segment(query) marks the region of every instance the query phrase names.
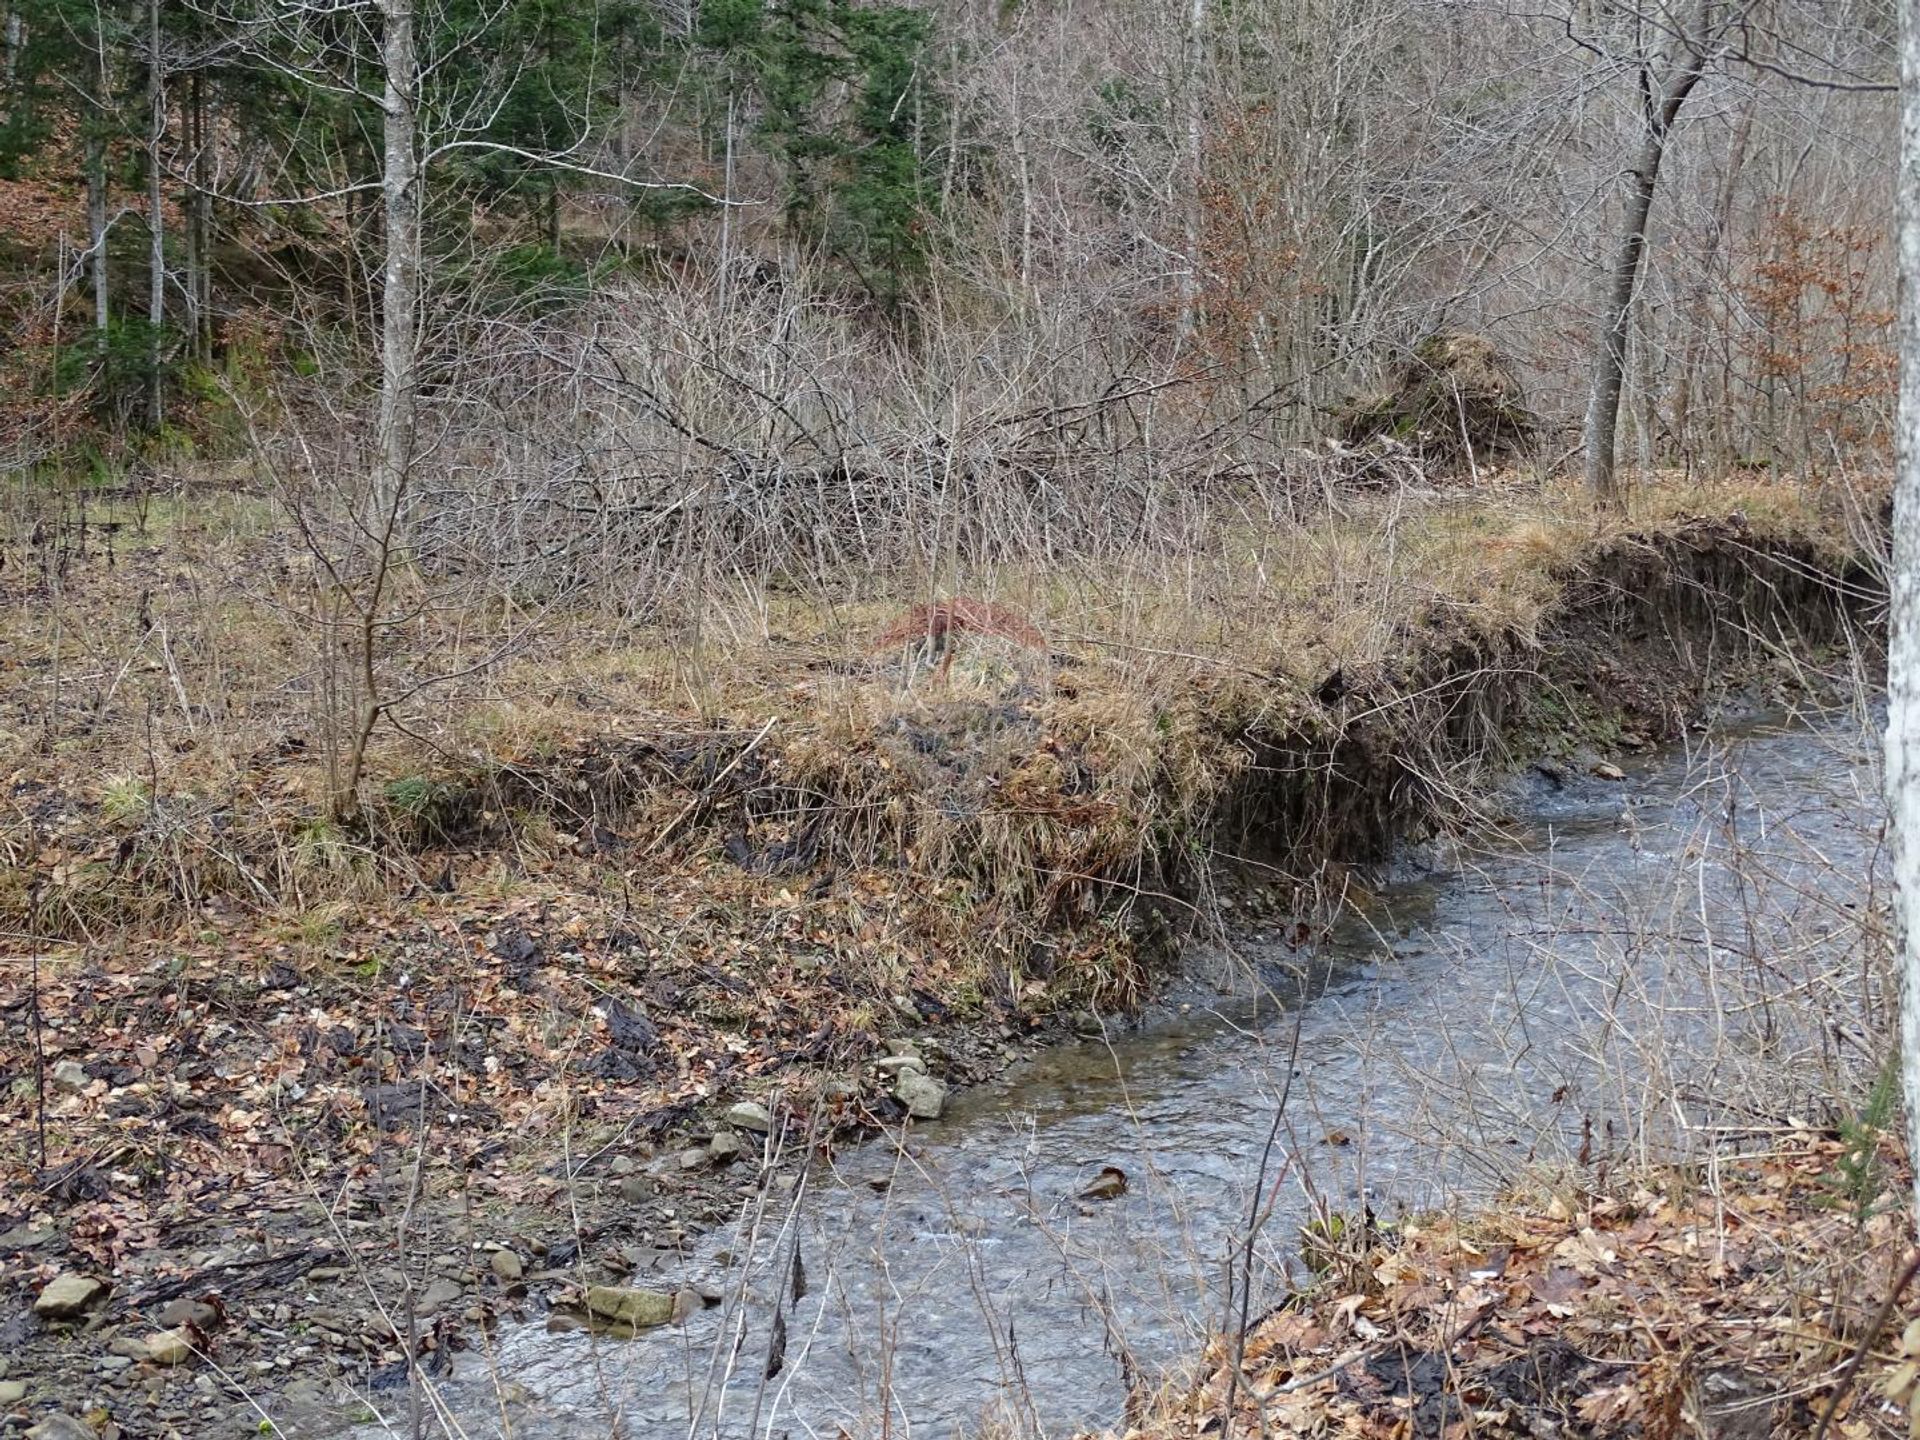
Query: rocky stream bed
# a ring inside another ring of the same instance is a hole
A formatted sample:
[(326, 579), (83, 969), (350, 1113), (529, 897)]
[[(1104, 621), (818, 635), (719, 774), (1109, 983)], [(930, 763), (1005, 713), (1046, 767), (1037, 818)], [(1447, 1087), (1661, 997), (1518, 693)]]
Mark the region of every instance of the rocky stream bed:
[[(1128, 1025), (1087, 1018), (1081, 1035), (947, 1101), (944, 1085), (993, 1070), (1026, 1040), (1013, 1031), (961, 1041), (933, 1025), (868, 1063), (867, 1078), (918, 1117), (908, 1129), (801, 1164), (788, 1112), (744, 1101), (672, 1145), (639, 1130), (568, 1158), (565, 1190), (497, 1177), (480, 1202), (417, 1195), (403, 1170), (375, 1178), (349, 1202), (292, 1192), (278, 1208), (252, 1204), (183, 1253), (156, 1236), (150, 1263), (108, 1293), (50, 1207), (0, 1234), (0, 1264), (36, 1276), (37, 1299), (0, 1315), (0, 1428), (49, 1440), (253, 1434), (592, 1437), (973, 1434), (983, 1422), (1057, 1435), (1114, 1423), (1132, 1393), (1236, 1321), (1235, 1303), (1261, 1310), (1311, 1273), (1315, 1240), (1481, 1195), (1535, 1163), (1601, 1163), (1651, 1142), (1634, 1118), (1633, 1058), (1616, 1056), (1625, 981), (1675, 1041), (1728, 1065), (1766, 1064), (1746, 1035), (1711, 1035), (1692, 962), (1844, 943), (1836, 918), (1863, 900), (1878, 834), (1874, 775), (1857, 723), (1759, 729), (1717, 748), (1699, 742), (1612, 767), (1534, 771), (1516, 798), (1517, 825), (1499, 846), (1407, 854), (1331, 935), (1301, 936), (1249, 915), (1183, 988)], [(411, 1388), (395, 1335), (422, 1336), (424, 1385)], [(1254, 1292), (1236, 1303), (1230, 1279), (1244, 1254)], [(1257, 1245), (1244, 1244), (1249, 1207), (1263, 1215)]]

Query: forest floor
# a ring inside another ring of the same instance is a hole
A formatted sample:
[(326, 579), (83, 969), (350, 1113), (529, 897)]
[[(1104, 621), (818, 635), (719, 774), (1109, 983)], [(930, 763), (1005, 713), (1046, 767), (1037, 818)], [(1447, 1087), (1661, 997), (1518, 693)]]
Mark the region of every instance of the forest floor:
[(1911, 1287), (1910, 1197), (1896, 1141), (1883, 1133), (1838, 1133), (1759, 1125), (1712, 1168), (1566, 1178), (1465, 1217), (1440, 1216), (1326, 1247), (1318, 1257), (1321, 1278), (1309, 1293), (1256, 1321), (1236, 1348), (1217, 1341), (1198, 1381), (1143, 1398), (1126, 1440), (1175, 1440), (1203, 1435), (1362, 1437), (1569, 1436), (1712, 1437), (1716, 1440), (1817, 1436), (1851, 1440), (1910, 1435), (1920, 1410), (1920, 1326)]
[[(759, 607), (759, 630), (669, 643), (594, 619), (503, 653), (438, 612), (390, 667), (465, 675), (450, 646), (502, 655), (483, 677), (452, 680), (379, 738), (366, 814), (346, 824), (323, 806), (336, 730), (288, 535), (238, 495), (53, 532), (26, 516), (7, 541), (0, 759), (10, 794), (0, 886), (0, 1073), (10, 1100), (0, 1157), (0, 1434), (69, 1415), (101, 1435), (328, 1434), (365, 1413), (351, 1394), (406, 1386), (410, 1346), (432, 1371), (480, 1329), (613, 1282), (699, 1296), (716, 1279), (685, 1268), (684, 1244), (819, 1149), (902, 1121), (1038, 1043), (1136, 1006), (1154, 986), (1158, 912), (1196, 913), (1184, 878), (1149, 863), (1170, 842), (1236, 850), (1209, 829), (1271, 745), (1353, 773), (1344, 809), (1312, 810), (1292, 792), (1250, 822), (1298, 824), (1293, 868), (1249, 885), (1249, 904), (1306, 927), (1348, 860), (1431, 815), (1382, 809), (1394, 745), (1429, 746), (1472, 801), (1506, 764), (1541, 757), (1606, 773), (1605, 754), (1670, 737), (1732, 682), (1799, 683), (1785, 632), (1715, 674), (1615, 664), (1602, 623), (1556, 660), (1550, 622), (1597, 555), (1660, 555), (1669, 541), (1742, 558), (1784, 547), (1796, 566), (1842, 571), (1860, 557), (1859, 503), (1746, 481), (1651, 491), (1631, 527), (1566, 520), (1565, 498), (1525, 488), (1371, 503), (1287, 537), (1279, 580), (1226, 554), (1202, 607), (1160, 590), (1090, 608), (1031, 584), (935, 670), (880, 636), (913, 619), (904, 600)], [(1461, 727), (1462, 703), (1423, 710), (1435, 653), (1524, 697), (1558, 674), (1544, 702)], [(59, 1276), (103, 1286), (65, 1317), (33, 1309)], [(1112, 897), (1163, 890), (1129, 918)]]

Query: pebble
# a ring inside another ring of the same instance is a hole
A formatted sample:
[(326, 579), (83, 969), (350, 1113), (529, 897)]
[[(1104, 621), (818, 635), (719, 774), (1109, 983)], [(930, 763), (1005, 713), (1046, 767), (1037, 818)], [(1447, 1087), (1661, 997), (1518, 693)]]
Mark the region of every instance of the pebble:
[(204, 1330), (213, 1328), (218, 1320), (218, 1313), (212, 1305), (184, 1298), (175, 1300), (163, 1307), (156, 1318), (161, 1326), (171, 1328), (194, 1324)]
[(20, 1403), (25, 1398), (27, 1387), (24, 1381), (9, 1380), (0, 1382), (0, 1406), (9, 1406)]
[(100, 1440), (92, 1427), (73, 1417), (56, 1413), (46, 1416), (42, 1421), (26, 1431), (27, 1440)]
[(755, 1101), (742, 1101), (732, 1106), (726, 1113), (725, 1120), (732, 1126), (755, 1133), (764, 1134), (771, 1132), (774, 1119), (766, 1106)]
[(146, 1344), (148, 1358), (154, 1363), (165, 1366), (181, 1365), (192, 1359), (195, 1349), (191, 1334), (183, 1327), (161, 1331), (147, 1338)]
[(464, 1297), (464, 1288), (457, 1282), (444, 1277), (433, 1280), (416, 1301), (421, 1315), (430, 1315), (460, 1302)]
[(524, 1266), (519, 1256), (513, 1251), (504, 1249), (493, 1252), (489, 1263), (494, 1274), (502, 1284), (511, 1285), (522, 1280), (524, 1273)]

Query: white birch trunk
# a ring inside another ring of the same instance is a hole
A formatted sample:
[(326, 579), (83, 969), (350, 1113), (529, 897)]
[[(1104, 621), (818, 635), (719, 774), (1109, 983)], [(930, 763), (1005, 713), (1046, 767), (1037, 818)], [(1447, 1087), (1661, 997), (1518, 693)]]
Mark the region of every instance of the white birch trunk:
[(1185, 46), (1183, 165), (1183, 186), (1185, 267), (1181, 277), (1176, 335), (1182, 349), (1192, 333), (1201, 289), (1203, 226), (1202, 178), (1204, 147), (1204, 101), (1203, 78), (1208, 0), (1191, 0)]
[[(1900, 1057), (1909, 1154), (1920, 1157), (1920, 18), (1911, 4), (1901, 6), (1901, 88), (1900, 161), (1897, 192), (1897, 255), (1899, 286), (1897, 336), (1900, 366), (1895, 494), (1885, 782), (1892, 832), (1895, 934), (1901, 985)], [(1920, 1225), (1920, 1170), (1916, 1168), (1915, 1221)]]
[(95, 329), (103, 332), (109, 327), (109, 310), (107, 255), (107, 185), (105, 140), (99, 129), (101, 122), (97, 116), (91, 116), (84, 148), (89, 251), (89, 270), (92, 286)]
[(417, 71), (413, 0), (382, 0), (384, 87), (384, 158), (382, 187), (385, 225), (382, 297), (381, 386), (373, 485), (374, 535), (391, 537), (401, 509), (414, 446), (419, 277), (421, 260), (421, 228), (418, 186)]

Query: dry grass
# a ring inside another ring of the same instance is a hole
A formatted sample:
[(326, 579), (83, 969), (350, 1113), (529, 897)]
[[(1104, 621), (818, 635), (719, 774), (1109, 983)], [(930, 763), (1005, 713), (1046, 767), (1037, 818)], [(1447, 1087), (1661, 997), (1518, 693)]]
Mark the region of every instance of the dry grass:
[[(1641, 488), (1631, 521), (1598, 522), (1566, 487), (1511, 478), (1473, 488), (1336, 497), (1294, 513), (1221, 505), (1208, 549), (972, 567), (941, 578), (846, 575), (827, 583), (720, 584), (699, 606), (635, 621), (596, 603), (539, 606), (412, 573), (400, 578), (375, 659), (394, 704), (375, 729), (361, 817), (344, 826), (327, 813), (354, 713), (352, 638), (331, 587), (281, 510), (244, 492), (187, 490), (168, 499), (16, 493), (7, 537), (0, 759), (12, 781), (0, 899), (20, 929), (90, 933), (210, 895), (299, 910), (422, 874), (407, 857), (452, 842), (564, 848), (603, 826), (644, 862), (744, 836), (761, 870), (878, 865), (946, 878), (954, 934), (1016, 936), (1086, 910), (1090, 885), (1142, 885), (1157, 857), (1204, 840), (1216, 811), (1273, 748), (1333, 746), (1359, 713), (1398, 707), (1430, 650), (1526, 656), (1590, 558), (1735, 515), (1737, 539), (1791, 547), (1817, 565), (1844, 569), (1866, 553), (1869, 503), (1851, 489), (1785, 485), (1746, 475), (1707, 485), (1664, 478)], [(878, 640), (929, 595), (978, 595), (1042, 632), (1046, 653), (993, 636), (964, 636), (932, 667), (921, 649)], [(1285, 802), (1308, 850), (1316, 828), (1345, 823), (1324, 797)], [(1329, 704), (1330, 678), (1368, 703)]]

